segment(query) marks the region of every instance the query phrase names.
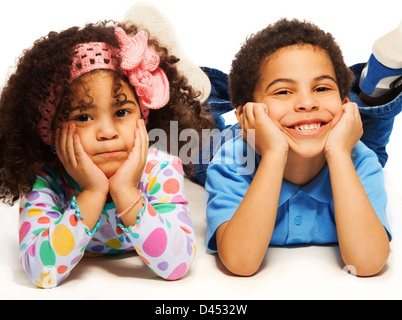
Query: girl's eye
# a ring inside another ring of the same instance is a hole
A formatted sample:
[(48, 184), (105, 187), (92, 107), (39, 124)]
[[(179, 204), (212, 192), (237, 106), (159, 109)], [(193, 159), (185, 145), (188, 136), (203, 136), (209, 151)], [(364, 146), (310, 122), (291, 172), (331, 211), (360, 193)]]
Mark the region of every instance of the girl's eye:
[(86, 115), (82, 114), (84, 115), (79, 115), (74, 118), (75, 121), (82, 122), (87, 122), (91, 120), (91, 117), (88, 115)]
[(115, 117), (123, 117), (127, 116), (130, 112), (128, 110), (124, 109), (119, 109), (121, 110), (116, 111), (115, 115), (117, 116)]
[(275, 95), (286, 95), (290, 94), (290, 91), (286, 90), (281, 90), (277, 92), (276, 91)]

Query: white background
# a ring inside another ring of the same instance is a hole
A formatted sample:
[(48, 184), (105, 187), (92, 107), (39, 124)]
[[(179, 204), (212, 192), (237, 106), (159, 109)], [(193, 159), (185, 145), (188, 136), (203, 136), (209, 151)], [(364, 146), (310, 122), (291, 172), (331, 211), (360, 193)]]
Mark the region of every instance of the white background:
[[(315, 0), (245, 0), (241, 1), (233, 0), (155, 0), (150, 1), (162, 9), (176, 27), (180, 39), (187, 53), (198, 65), (214, 67), (228, 73), (233, 57), (246, 37), (282, 17), (303, 19), (311, 21), (334, 35), (344, 52), (345, 60), (348, 65), (366, 61), (370, 55), (373, 41), (398, 25), (402, 18), (401, 0), (348, 0), (319, 1)], [(384, 275), (373, 279), (356, 279), (341, 272), (342, 267), (334, 266), (332, 253), (337, 248), (302, 248), (291, 250), (273, 248), (268, 259), (269, 267), (265, 267), (257, 276), (248, 279), (234, 278), (227, 275), (214, 257), (203, 252), (203, 228), (198, 236), (199, 247), (198, 256), (189, 276), (180, 282), (172, 283), (143, 279), (133, 279), (142, 291), (141, 298), (221, 298), (319, 298), (402, 298), (401, 261), (401, 235), (396, 234), (393, 244), (394, 254)], [(33, 0), (0, 1), (0, 89), (13, 70), (18, 56), (38, 38), (53, 30), (58, 31), (77, 25), (109, 19), (121, 20), (125, 12), (136, 1), (130, 0), (106, 1), (102, 0)], [(27, 280), (18, 263), (16, 219), (18, 208), (10, 208), (0, 204), (0, 252), (0, 298), (43, 297), (81, 298), (131, 298), (120, 294), (132, 292), (131, 276), (123, 268), (133, 260), (100, 260), (85, 263), (66, 284), (52, 292), (34, 289)], [(402, 217), (402, 114), (396, 120), (388, 150), (390, 158), (385, 169), (385, 174), (389, 197), (397, 216)], [(188, 197), (193, 208), (193, 219), (203, 225), (205, 214), (201, 188), (196, 188), (187, 181), (192, 193)], [(113, 280), (105, 289), (105, 276)], [(297, 261), (298, 269), (292, 268)]]

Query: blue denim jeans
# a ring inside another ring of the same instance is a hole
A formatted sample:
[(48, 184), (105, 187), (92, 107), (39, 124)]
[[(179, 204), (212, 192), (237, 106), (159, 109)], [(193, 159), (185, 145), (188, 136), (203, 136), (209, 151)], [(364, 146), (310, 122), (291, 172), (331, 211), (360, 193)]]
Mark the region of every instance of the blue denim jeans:
[[(216, 153), (222, 144), (227, 140), (241, 133), (239, 124), (231, 125), (226, 125), (222, 115), (234, 109), (231, 105), (229, 97), (228, 80), (228, 75), (214, 68), (202, 67), (203, 71), (208, 75), (211, 83), (211, 93), (207, 101), (207, 105), (215, 120), (216, 134), (211, 137), (211, 141), (202, 148), (199, 157), (199, 164), (196, 164), (192, 179), (204, 186), (206, 179), (206, 173), (209, 162)], [(355, 75), (355, 80), (349, 97), (351, 101), (357, 103), (359, 108), (363, 124), (364, 133), (361, 139), (366, 145), (376, 153), (379, 161), (384, 168), (388, 157), (386, 149), (393, 127), (395, 116), (400, 113), (402, 106), (402, 93), (392, 101), (384, 105), (376, 106), (369, 106), (360, 100), (358, 96), (360, 92), (359, 83), (362, 70), (365, 64), (361, 63), (353, 66), (351, 68)]]

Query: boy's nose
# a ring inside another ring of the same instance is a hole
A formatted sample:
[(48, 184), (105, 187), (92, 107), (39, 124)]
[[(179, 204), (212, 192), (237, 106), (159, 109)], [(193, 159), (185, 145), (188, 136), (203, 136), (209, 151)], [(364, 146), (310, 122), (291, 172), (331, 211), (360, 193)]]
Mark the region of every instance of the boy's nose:
[(309, 112), (314, 111), (319, 109), (318, 103), (317, 102), (313, 97), (312, 95), (306, 94), (304, 95), (302, 95), (295, 105), (295, 110), (301, 112)]

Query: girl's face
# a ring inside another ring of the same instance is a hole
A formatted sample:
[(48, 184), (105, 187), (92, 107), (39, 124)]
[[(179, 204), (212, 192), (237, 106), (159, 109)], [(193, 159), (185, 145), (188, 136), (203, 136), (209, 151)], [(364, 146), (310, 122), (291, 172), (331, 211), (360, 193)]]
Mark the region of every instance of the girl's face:
[[(115, 87), (113, 73), (108, 71), (98, 71), (86, 74), (81, 77), (85, 85), (80, 85), (81, 81), (72, 84), (72, 91), (74, 94), (72, 101), (72, 106), (69, 116), (68, 121), (74, 123), (84, 149), (93, 162), (103, 171), (108, 178), (112, 176), (128, 157), (134, 145), (134, 132), (137, 126), (137, 120), (142, 118), (138, 102), (132, 87), (126, 82), (121, 80), (119, 84), (123, 87), (118, 91), (119, 95), (116, 99), (113, 88)], [(83, 108), (81, 101), (85, 101), (85, 108)], [(121, 98), (125, 95), (127, 99)]]
[(295, 45), (280, 49), (270, 56), (261, 69), (261, 77), (254, 93), (255, 102), (265, 103), (268, 107), (268, 114), (271, 119), (284, 134), (288, 142), (290, 151), (304, 158), (310, 158), (322, 155), (328, 135), (343, 115), (342, 106), (347, 100), (342, 101), (336, 81), (336, 77), (332, 62), (324, 50), (310, 45)]

